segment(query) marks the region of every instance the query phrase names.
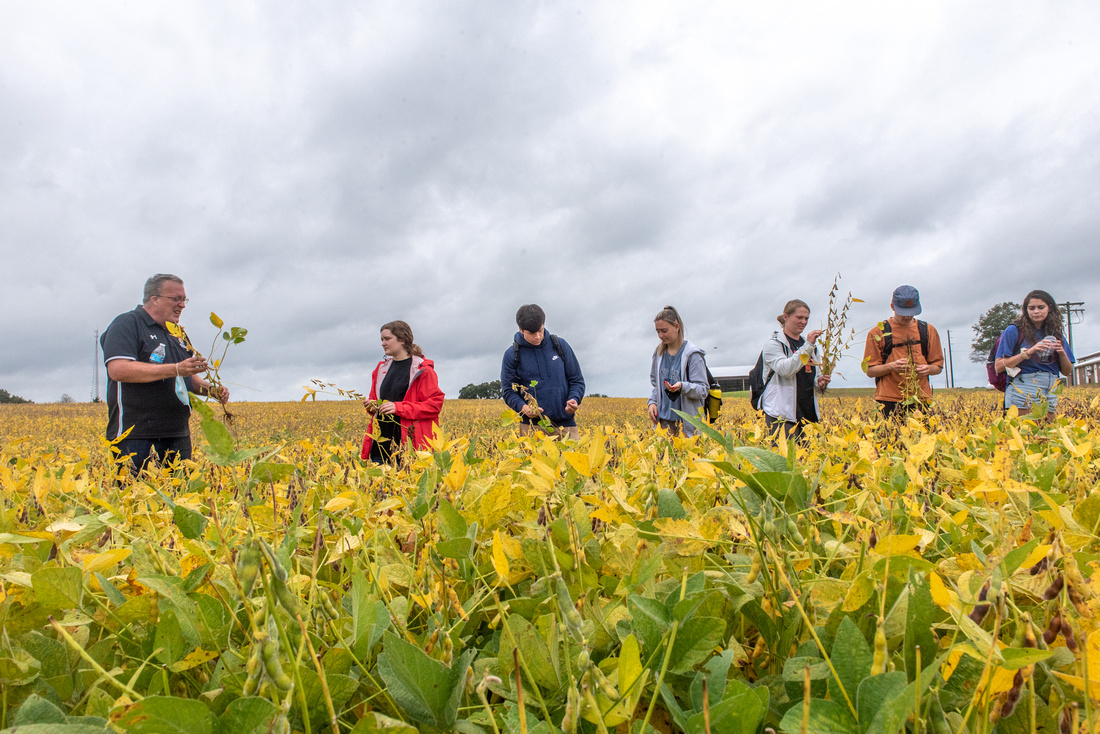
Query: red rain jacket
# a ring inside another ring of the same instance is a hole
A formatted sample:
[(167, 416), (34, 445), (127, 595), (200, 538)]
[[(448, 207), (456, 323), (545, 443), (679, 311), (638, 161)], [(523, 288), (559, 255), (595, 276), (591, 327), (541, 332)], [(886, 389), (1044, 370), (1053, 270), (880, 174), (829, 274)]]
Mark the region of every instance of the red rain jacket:
[[(395, 413), (400, 420), (402, 446), (411, 440), (413, 447), (417, 449), (427, 448), (428, 439), (434, 437), (445, 395), (439, 388), (433, 360), (414, 355), (412, 363), (409, 387), (403, 400), (395, 403)], [(377, 400), (380, 386), (394, 360), (388, 357), (379, 363), (373, 371), (369, 399)], [(363, 441), (361, 459), (369, 460), (372, 443), (373, 417)]]

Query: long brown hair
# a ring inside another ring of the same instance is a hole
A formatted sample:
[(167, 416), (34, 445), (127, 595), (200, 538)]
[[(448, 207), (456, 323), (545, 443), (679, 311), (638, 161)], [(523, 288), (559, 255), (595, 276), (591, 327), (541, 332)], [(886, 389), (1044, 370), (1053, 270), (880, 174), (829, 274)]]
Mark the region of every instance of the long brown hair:
[(423, 356), (423, 352), (421, 348), (413, 342), (414, 336), (410, 326), (406, 322), (399, 320), (386, 323), (379, 330), (389, 330), (397, 340), (401, 342), (410, 356)]
[(1040, 328), (1046, 336), (1052, 336), (1060, 340), (1063, 340), (1063, 327), (1061, 313), (1053, 298), (1048, 292), (1041, 290), (1034, 290), (1029, 292), (1023, 301), (1020, 318), (1015, 322), (1020, 338), (1020, 344), (1034, 345), (1039, 341), (1036, 328), (1028, 315), (1028, 305), (1030, 301), (1037, 298), (1045, 302), (1048, 307), (1048, 313)]
[[(674, 324), (679, 328), (680, 338), (682, 341), (686, 339), (685, 332), (685, 328), (682, 320), (676, 309), (670, 305), (666, 305), (654, 318), (654, 322), (659, 321), (664, 321), (667, 323)], [(658, 354), (664, 354), (668, 347), (663, 343), (659, 343), (658, 350)]]

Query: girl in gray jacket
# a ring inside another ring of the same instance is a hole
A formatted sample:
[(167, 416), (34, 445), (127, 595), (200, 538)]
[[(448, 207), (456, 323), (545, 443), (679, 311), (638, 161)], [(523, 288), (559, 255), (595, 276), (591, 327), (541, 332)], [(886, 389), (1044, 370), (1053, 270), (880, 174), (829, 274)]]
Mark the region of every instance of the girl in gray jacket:
[(678, 410), (691, 415), (698, 415), (709, 392), (704, 351), (685, 339), (683, 322), (675, 308), (667, 306), (655, 316), (654, 323), (660, 342), (653, 355), (651, 369), (651, 394), (648, 401), (648, 410), (650, 418), (654, 423), (669, 430), (673, 435), (693, 436), (696, 428), (685, 422), (673, 411)]
[(801, 335), (808, 322), (810, 311), (806, 302), (796, 299), (788, 302), (777, 319), (782, 326), (782, 331), (775, 332), (763, 347), (762, 356), (764, 367), (763, 379), (767, 382), (760, 404), (765, 416), (767, 429), (771, 432), (781, 429), (784, 436), (800, 437), (803, 423), (819, 421), (819, 410), (817, 395), (830, 381), (830, 375), (818, 375), (815, 363), (816, 340), (823, 333), (820, 329), (809, 332), (804, 339)]

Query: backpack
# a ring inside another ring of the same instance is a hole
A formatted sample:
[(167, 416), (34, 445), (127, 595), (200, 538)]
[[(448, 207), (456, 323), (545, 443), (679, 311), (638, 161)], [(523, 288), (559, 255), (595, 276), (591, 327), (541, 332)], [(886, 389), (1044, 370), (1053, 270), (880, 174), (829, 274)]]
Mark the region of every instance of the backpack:
[[(748, 377), (749, 381), (750, 403), (754, 410), (760, 410), (763, 395), (766, 388), (775, 374), (774, 369), (770, 372), (766, 380), (763, 377), (764, 366), (762, 352), (761, 352), (756, 363), (749, 373)], [(789, 355), (788, 346), (780, 341), (780, 343), (785, 355)]]
[(988, 382), (996, 389), (1001, 392), (1005, 392), (1008, 382), (1008, 377), (1007, 372), (997, 372), (995, 368), (996, 354), (1000, 344), (1001, 337), (998, 337), (988, 355), (986, 363)]
[[(882, 339), (880, 343), (882, 365), (886, 363), (893, 349), (893, 337), (888, 321), (884, 321), (879, 325), (882, 333)], [(927, 363), (929, 346), (929, 330), (928, 323), (917, 319), (918, 330), (920, 342), (921, 352)], [(876, 384), (884, 377), (880, 376), (875, 378)]]
[[(562, 350), (560, 340), (558, 336), (548, 332), (548, 336), (554, 348), (558, 354), (564, 361), (564, 354)], [(518, 369), (519, 364), (519, 346), (517, 342), (513, 341), (512, 346), (514, 365)]]

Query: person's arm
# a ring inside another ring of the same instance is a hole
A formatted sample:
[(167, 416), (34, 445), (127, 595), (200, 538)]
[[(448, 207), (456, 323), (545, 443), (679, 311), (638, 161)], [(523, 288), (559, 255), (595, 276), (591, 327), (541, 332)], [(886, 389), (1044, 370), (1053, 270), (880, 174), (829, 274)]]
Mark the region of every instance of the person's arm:
[(768, 370), (782, 377), (790, 377), (796, 374), (800, 369), (804, 368), (806, 363), (802, 361), (802, 354), (811, 355), (815, 345), (808, 341), (801, 347), (789, 355), (785, 354), (782, 344), (776, 338), (772, 338), (764, 345), (763, 352), (764, 363)]
[(115, 358), (107, 362), (106, 367), (108, 377), (116, 382), (131, 383), (149, 383), (176, 377), (191, 377), (207, 371), (207, 364), (205, 360), (197, 357), (192, 357), (180, 362), (174, 363), (159, 363), (143, 362), (128, 358)]
[(1073, 360), (1068, 346), (1063, 339), (1055, 343), (1054, 348), (1059, 364), (1059, 370), (1062, 375), (1069, 377), (1073, 371)]
[(515, 364), (516, 356), (511, 346), (505, 353), (503, 358), (500, 377), (502, 397), (509, 408), (518, 413), (525, 414), (524, 409), (526, 405), (521, 396), (511, 386), (519, 380)]
[(1038, 345), (1017, 350), (1019, 336), (1015, 325), (1010, 325), (1001, 336), (997, 354), (996, 364), (1000, 365), (1003, 371), (1009, 368), (1019, 368), (1022, 363), (1031, 358), (1039, 349)]
[(394, 403), (396, 415), (402, 418), (416, 420), (437, 419), (443, 406), (445, 394), (439, 388), (437, 375), (433, 369), (425, 369), (416, 379), (420, 382), (419, 390), (425, 396), (423, 400), (415, 401), (405, 400)]
[(580, 366), (575, 354), (570, 345), (563, 339), (558, 339), (562, 347), (564, 365), (567, 384), (567, 402), (572, 399), (579, 406), (584, 396), (586, 386)]

